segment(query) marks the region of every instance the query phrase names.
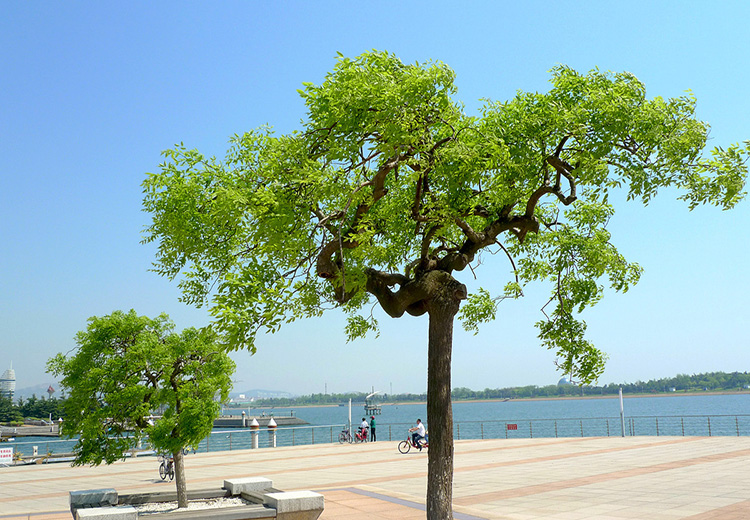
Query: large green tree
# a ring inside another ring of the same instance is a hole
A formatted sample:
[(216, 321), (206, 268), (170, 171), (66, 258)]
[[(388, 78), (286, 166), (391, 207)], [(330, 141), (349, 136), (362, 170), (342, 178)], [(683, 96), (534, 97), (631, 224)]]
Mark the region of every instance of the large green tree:
[[(548, 93), (519, 93), (508, 102), (486, 102), (477, 116), (469, 116), (455, 99), (454, 72), (443, 63), (405, 64), (389, 53), (372, 51), (353, 59), (341, 56), (321, 85), (306, 83), (300, 93), (308, 109), (300, 130), (279, 137), (263, 127), (235, 137), (224, 161), (210, 158), (181, 145), (165, 152), (166, 161), (144, 181), (144, 208), (153, 215), (144, 240), (158, 243), (156, 270), (164, 276), (179, 279), (185, 301), (208, 306), (229, 347), (253, 350), (258, 332), (276, 332), (284, 322), (319, 315), (328, 308), (339, 305), (349, 316), (346, 332), (351, 339), (378, 328), (370, 308), (375, 300), (389, 317), (429, 316), (427, 413), (430, 435), (427, 517), (451, 518), (453, 453), (450, 368), (454, 319), (459, 312), (469, 330), (495, 316), (498, 297), (519, 297), (526, 282), (549, 281), (552, 296), (538, 325), (541, 344), (556, 351), (562, 371), (588, 383), (601, 372), (605, 356), (584, 337), (586, 325), (577, 315), (601, 298), (605, 284), (621, 292), (637, 281), (642, 270), (617, 253), (606, 226), (615, 213), (608, 194), (616, 188), (647, 204), (661, 187), (674, 187), (691, 208), (703, 202), (730, 209), (743, 197), (749, 143), (703, 154), (709, 126), (694, 117), (695, 100), (688, 95), (674, 99), (647, 98), (644, 86), (631, 74), (594, 71), (584, 75), (561, 65), (553, 70)], [(507, 253), (511, 275), (497, 287), (506, 270), (489, 274), (492, 292), (482, 288), (470, 296), (457, 274), (480, 264), (483, 251)]]
[[(139, 316), (132, 310), (127, 313), (118, 310), (107, 316), (90, 318), (87, 329), (78, 333), (75, 339), (78, 347), (72, 355), (59, 354), (48, 361), (48, 371), (61, 378), (59, 383), (69, 393), (65, 403), (66, 418), (62, 424), (62, 435), (77, 436), (74, 465), (110, 463), (125, 457), (127, 451), (136, 447), (145, 436), (156, 450), (172, 453), (175, 463), (175, 477), (179, 507), (188, 507), (183, 452), (184, 448), (197, 444), (211, 433), (214, 419), (220, 414), (220, 402), (215, 399), (227, 400), (235, 367), (211, 329), (188, 328), (179, 333), (174, 332), (174, 325), (165, 314), (155, 319)], [(149, 418), (158, 412), (155, 422)]]

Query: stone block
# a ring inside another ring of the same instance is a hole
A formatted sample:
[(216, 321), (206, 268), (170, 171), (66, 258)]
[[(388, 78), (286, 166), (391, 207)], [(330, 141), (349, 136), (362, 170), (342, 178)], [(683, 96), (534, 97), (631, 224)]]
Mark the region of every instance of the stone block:
[(102, 489), (69, 491), (69, 501), (71, 508), (76, 508), (97, 506), (104, 505), (116, 505), (118, 502), (118, 495), (116, 490), (112, 488), (106, 488)]
[(310, 491), (292, 491), (290, 492), (276, 492), (264, 494), (265, 498), (264, 503), (268, 506), (277, 509), (277, 520), (314, 520), (318, 518), (324, 509), (324, 495)]
[(76, 520), (138, 520), (138, 515), (137, 510), (132, 506), (120, 506), (116, 507), (98, 507), (76, 510)]
[(224, 481), (223, 489), (229, 491), (233, 496), (238, 495), (244, 492), (260, 492), (267, 489), (272, 488), (273, 482), (269, 479), (262, 477), (248, 477), (244, 478), (237, 478)]

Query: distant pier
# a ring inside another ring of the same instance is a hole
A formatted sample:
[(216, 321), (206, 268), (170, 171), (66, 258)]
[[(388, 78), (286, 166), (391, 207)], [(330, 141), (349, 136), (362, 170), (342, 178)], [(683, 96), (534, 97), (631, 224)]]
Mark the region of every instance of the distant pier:
[[(249, 428), (253, 419), (257, 420), (260, 428), (267, 428), (272, 417), (278, 427), (295, 426), (307, 425), (309, 423), (295, 416), (288, 415), (284, 416), (246, 416), (244, 426), (242, 415), (225, 415), (216, 419), (212, 426), (217, 429), (230, 428)], [(4, 441), (12, 438), (31, 437), (59, 437), (59, 426), (56, 422), (55, 424), (42, 426), (34, 425), (27, 425), (15, 427), (5, 426), (0, 426), (0, 441)]]
[(257, 420), (258, 424), (260, 428), (267, 428), (269, 422), (273, 418), (278, 427), (291, 426), (297, 426), (309, 424), (308, 422), (303, 420), (298, 417), (290, 415), (282, 416), (272, 416), (268, 415), (254, 416), (245, 416), (243, 426), (243, 415), (225, 415), (218, 418), (214, 421), (214, 428), (249, 428), (253, 419)]
[(34, 436), (39, 437), (59, 437), (59, 429), (58, 424), (51, 424), (53, 425), (36, 426), (38, 425), (30, 426), (26, 425), (17, 427), (5, 426), (0, 426), (0, 439), (6, 440), (10, 438)]

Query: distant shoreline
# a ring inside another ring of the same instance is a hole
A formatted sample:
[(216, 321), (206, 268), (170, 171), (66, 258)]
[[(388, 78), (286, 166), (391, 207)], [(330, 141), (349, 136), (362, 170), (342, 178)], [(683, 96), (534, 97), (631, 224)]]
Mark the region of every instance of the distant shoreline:
[[(750, 395), (750, 390), (736, 391), (720, 391), (688, 392), (673, 392), (651, 393), (623, 394), (623, 399), (634, 398), (674, 397), (697, 396), (720, 395)], [(513, 398), (508, 401), (545, 401), (568, 400), (605, 399), (619, 399), (619, 394), (610, 394), (606, 395), (561, 396), (559, 397), (551, 396), (533, 397)], [(475, 400), (469, 399), (456, 400), (452, 402), (472, 403), (473, 402), (506, 402), (504, 398), (496, 398), (492, 399), (479, 399)]]
[[(620, 395), (614, 394), (606, 395), (560, 396), (521, 397), (509, 399), (503, 398), (481, 399), (461, 399), (451, 401), (454, 403), (477, 403), (523, 401), (551, 401), (574, 400), (605, 399), (618, 399)], [(715, 391), (693, 392), (673, 392), (651, 393), (623, 394), (623, 399), (636, 398), (674, 397), (697, 396), (724, 395), (750, 395), (750, 390), (737, 390), (735, 391)], [(246, 405), (234, 407), (238, 409), (247, 408), (266, 408), (270, 409), (277, 408), (308, 408), (312, 407), (321, 408), (342, 406), (339, 404), (313, 404), (291, 405), (257, 405), (253, 406), (251, 402)], [(399, 405), (426, 404), (426, 401), (396, 401), (394, 402), (383, 402), (378, 404), (385, 405)]]

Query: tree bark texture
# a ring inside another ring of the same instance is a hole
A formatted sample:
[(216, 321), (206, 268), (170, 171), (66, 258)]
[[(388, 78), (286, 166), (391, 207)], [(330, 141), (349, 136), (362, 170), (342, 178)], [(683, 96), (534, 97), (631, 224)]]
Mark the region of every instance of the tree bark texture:
[(427, 415), (429, 432), (428, 481), (426, 503), (427, 519), (432, 520), (452, 520), (453, 436), (453, 422), (451, 396), (451, 367), (453, 323), (461, 301), (466, 297), (466, 288), (448, 275), (448, 279), (441, 286), (440, 291), (427, 301), (429, 321)]
[(175, 479), (178, 504), (178, 508), (187, 508), (188, 503), (185, 472), (183, 451), (181, 449), (172, 453), (175, 467)]

